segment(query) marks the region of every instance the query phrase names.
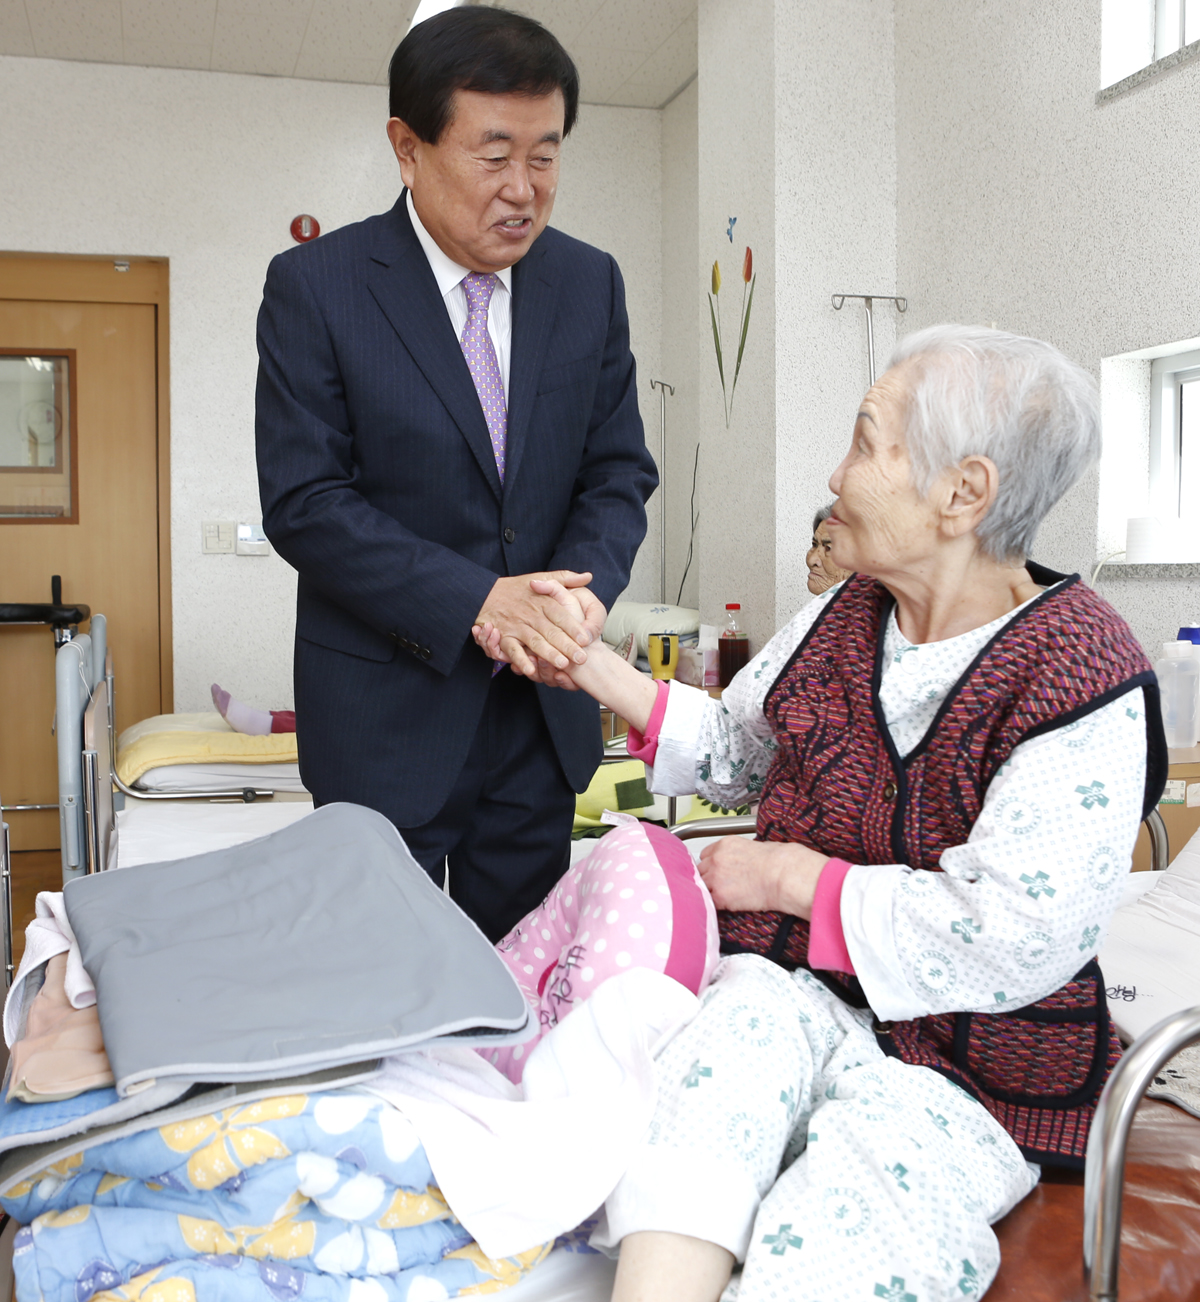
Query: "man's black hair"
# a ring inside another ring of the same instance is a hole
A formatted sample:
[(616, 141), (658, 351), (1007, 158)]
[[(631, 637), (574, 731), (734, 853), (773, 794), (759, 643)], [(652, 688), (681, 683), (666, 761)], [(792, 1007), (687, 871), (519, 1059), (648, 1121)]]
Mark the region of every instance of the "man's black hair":
[(419, 139), (435, 145), (452, 119), (454, 92), (464, 90), (493, 94), (548, 95), (560, 89), (565, 105), (564, 136), (570, 132), (578, 115), (579, 77), (574, 63), (556, 37), (537, 21), (509, 10), (481, 5), (464, 5), (440, 13), (414, 26), (397, 47), (389, 66), (389, 107), (391, 116), (403, 120)]

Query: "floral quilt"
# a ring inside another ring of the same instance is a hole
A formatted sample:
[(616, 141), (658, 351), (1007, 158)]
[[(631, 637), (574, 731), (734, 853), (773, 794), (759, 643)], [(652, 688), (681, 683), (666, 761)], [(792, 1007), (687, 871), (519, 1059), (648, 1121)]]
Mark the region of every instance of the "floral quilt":
[(13, 1188), (0, 1203), (21, 1226), (14, 1245), (17, 1302), (299, 1302), (425, 1302), (495, 1292), (514, 1284), (548, 1253), (549, 1244), (501, 1261), (485, 1257), (442, 1198), (414, 1129), (393, 1106), (354, 1088), (326, 1093), (277, 1096), (113, 1140), (67, 1157)]

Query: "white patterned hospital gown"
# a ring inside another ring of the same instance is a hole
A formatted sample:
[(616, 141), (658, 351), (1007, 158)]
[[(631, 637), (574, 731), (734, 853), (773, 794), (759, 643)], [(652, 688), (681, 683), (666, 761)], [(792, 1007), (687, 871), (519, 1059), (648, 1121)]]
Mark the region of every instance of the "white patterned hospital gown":
[[(943, 1302), (982, 1297), (999, 1266), (998, 1245), (990, 1226), (1031, 1190), (1038, 1174), (982, 1106), (938, 1073), (883, 1056), (870, 1029), (870, 1012), (853, 1010), (803, 969), (791, 975), (755, 955), (724, 960), (696, 1018), (668, 1045), (658, 1061), (660, 1104), (642, 1150), (609, 1200), (596, 1244), (609, 1248), (636, 1230), (669, 1230), (720, 1243), (746, 1264), (724, 1296), (749, 1302)], [(840, 904), (846, 944), (871, 1008), (882, 1021), (949, 1011), (997, 1011), (997, 991), (1013, 1009), (1043, 998), (1069, 980), (1100, 947), (1129, 865), (1143, 800), (1146, 731), (1139, 687), (1073, 723), (1020, 744), (993, 781), (967, 842), (942, 853), (942, 873), (914, 872), (905, 865), (855, 865), (846, 877)], [(694, 791), (729, 806), (759, 792), (775, 750), (764, 699), (835, 588), (806, 607), (736, 678), (719, 703), (692, 689), (671, 686), (650, 785), (664, 795)], [(886, 627), (880, 700), (892, 738), (903, 756), (920, 741), (953, 684), (1011, 615), (948, 641), (915, 646), (902, 635), (893, 612)]]

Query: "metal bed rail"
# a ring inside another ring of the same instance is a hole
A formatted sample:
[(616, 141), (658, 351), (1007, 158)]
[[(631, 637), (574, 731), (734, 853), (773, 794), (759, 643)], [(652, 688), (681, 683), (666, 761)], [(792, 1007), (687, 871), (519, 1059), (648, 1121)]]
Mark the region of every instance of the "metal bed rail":
[(12, 867), (9, 830), (9, 826), (0, 819), (0, 882), (2, 882), (2, 900), (4, 928), (4, 966), (5, 988), (10, 988), (15, 974), (14, 962), (13, 910), (12, 903)]
[[(700, 819), (672, 825), (668, 830), (680, 840), (697, 839), (701, 837), (753, 833), (756, 829), (756, 816), (748, 815)], [(1144, 820), (1151, 842), (1151, 871), (1164, 871), (1168, 865), (1170, 856), (1168, 831), (1157, 809), (1152, 809)]]
[(203, 792), (159, 793), (138, 791), (122, 782), (116, 772), (116, 747), (113, 662), (108, 646), (105, 615), (97, 614), (91, 617), (90, 630), (63, 643), (56, 653), (56, 725), (60, 826), (64, 883), (74, 877), (105, 870), (115, 849), (113, 788), (138, 800), (233, 799), (249, 803), (276, 794), (270, 789), (250, 787)]
[(1117, 1302), (1124, 1174), (1128, 1141), (1136, 1109), (1161, 1066), (1182, 1049), (1200, 1040), (1200, 1006), (1170, 1015), (1139, 1037), (1124, 1053), (1105, 1086), (1089, 1134), (1085, 1171), (1083, 1255), (1091, 1302)]
[[(81, 634), (60, 646), (56, 655), (56, 732), (62, 869), (64, 882), (86, 873), (86, 865), (83, 760), (83, 716), (95, 685), (91, 635)], [(97, 616), (93, 623), (100, 625), (102, 617)]]

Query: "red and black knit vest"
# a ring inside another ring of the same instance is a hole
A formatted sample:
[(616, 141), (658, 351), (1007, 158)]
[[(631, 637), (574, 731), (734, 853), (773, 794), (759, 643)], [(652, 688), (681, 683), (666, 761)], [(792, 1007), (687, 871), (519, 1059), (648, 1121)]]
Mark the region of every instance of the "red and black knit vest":
[[(938, 871), (941, 852), (965, 841), (981, 810), (989, 784), (1019, 743), (1084, 716), (1137, 685), (1144, 690), (1148, 757), (1144, 813), (1156, 804), (1165, 783), (1167, 760), (1155, 677), (1139, 644), (1115, 610), (1081, 582), (1030, 564), (1035, 583), (1057, 585), (1033, 601), (984, 647), (951, 690), (922, 741), (902, 760), (892, 741), (879, 703), (884, 631), (895, 601), (876, 580), (856, 574), (825, 608), (768, 693), (764, 707), (777, 743), (758, 814), (757, 839), (800, 843), (855, 864), (900, 863), (922, 871)], [(949, 1013), (875, 1027), (885, 1053), (941, 1072), (976, 1097), (1010, 1133), (1029, 1160), (1081, 1166), (1097, 1097), (1121, 1050), (1107, 1013), (1102, 975), (1094, 958), (1065, 987), (1030, 1006), (989, 1014)], [(807, 966), (808, 923), (776, 914), (722, 913), (722, 951), (762, 953), (787, 967)], [(819, 971), (818, 977), (850, 1003), (867, 1006), (857, 980)]]

